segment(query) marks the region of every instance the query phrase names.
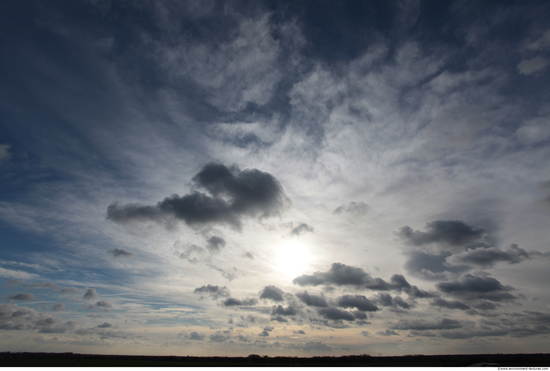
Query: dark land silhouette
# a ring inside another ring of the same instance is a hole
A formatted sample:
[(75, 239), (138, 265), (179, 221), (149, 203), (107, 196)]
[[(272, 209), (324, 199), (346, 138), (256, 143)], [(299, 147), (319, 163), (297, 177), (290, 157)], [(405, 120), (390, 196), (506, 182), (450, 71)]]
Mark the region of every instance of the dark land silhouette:
[(0, 362), (3, 367), (161, 367), (285, 367), (392, 367), (460, 367), (473, 366), (512, 367), (550, 367), (550, 354), (495, 354), (429, 355), (383, 356), (358, 355), (340, 356), (290, 357), (286, 356), (271, 357), (254, 354), (244, 357), (205, 357), (183, 356), (149, 356), (64, 353), (2, 352), (0, 356)]

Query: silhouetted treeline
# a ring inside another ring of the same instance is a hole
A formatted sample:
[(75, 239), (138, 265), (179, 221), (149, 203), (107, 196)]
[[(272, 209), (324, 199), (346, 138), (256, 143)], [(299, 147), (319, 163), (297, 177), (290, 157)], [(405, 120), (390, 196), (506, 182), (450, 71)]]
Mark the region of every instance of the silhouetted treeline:
[(183, 356), (156, 356), (112, 355), (64, 353), (2, 352), (0, 356), (0, 361), (3, 366), (51, 367), (56, 366), (103, 366), (120, 367), (137, 366), (160, 367), (164, 366), (223, 367), (246, 367), (271, 366), (275, 367), (294, 366), (317, 367), (379, 367), (383, 366), (402, 367), (412, 366), (421, 367), (443, 367), (447, 366), (462, 367), (474, 365), (499, 367), (500, 366), (546, 367), (550, 365), (550, 354), (482, 354), (460, 355), (413, 355), (388, 357), (364, 355), (355, 355), (332, 357), (321, 356), (311, 357), (293, 357), (283, 356), (271, 357), (252, 354), (247, 357), (205, 357)]

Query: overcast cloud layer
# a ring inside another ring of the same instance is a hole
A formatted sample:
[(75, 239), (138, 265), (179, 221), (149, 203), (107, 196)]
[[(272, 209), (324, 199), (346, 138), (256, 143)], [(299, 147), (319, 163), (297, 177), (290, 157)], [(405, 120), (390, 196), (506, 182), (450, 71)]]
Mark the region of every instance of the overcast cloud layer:
[(37, 351), (134, 354), (219, 355), (291, 355), (501, 353), (547, 352), (550, 329), (550, 234), (550, 30), (548, 2), (457, 1), (439, 2), (415, 1), (125, 1), (94, 0), (45, 2), (6, 1), (0, 4), (2, 57), (0, 61), (0, 274), (0, 345), (4, 351)]

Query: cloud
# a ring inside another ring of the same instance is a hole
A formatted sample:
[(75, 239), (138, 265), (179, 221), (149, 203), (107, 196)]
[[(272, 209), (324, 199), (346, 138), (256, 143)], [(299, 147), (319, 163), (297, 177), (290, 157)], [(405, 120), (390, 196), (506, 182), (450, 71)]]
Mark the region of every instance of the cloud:
[(298, 331), (293, 331), (293, 334), (300, 335), (306, 335), (306, 333), (302, 330), (296, 330)]
[(467, 310), (471, 308), (470, 307), (469, 305), (459, 301), (449, 301), (442, 298), (437, 298), (430, 302), (430, 305), (442, 308), (453, 309)]
[(7, 297), (9, 298), (5, 299), (11, 302), (12, 301), (22, 301), (37, 300), (37, 298), (31, 293), (21, 293), (17, 294), (13, 294)]
[(517, 264), (524, 260), (529, 259), (534, 256), (544, 257), (545, 255), (539, 252), (528, 252), (518, 247), (518, 244), (512, 244), (508, 250), (503, 251), (496, 247), (486, 248), (468, 249), (465, 251), (451, 256), (446, 259), (447, 265), (454, 265), (467, 264), (482, 268), (489, 268), (500, 262), (505, 262), (509, 264)]
[(96, 302), (96, 306), (104, 308), (112, 308), (112, 303), (102, 300)]
[(359, 216), (364, 215), (367, 213), (368, 209), (368, 205), (363, 202), (351, 202), (349, 203), (338, 207), (332, 212), (335, 214), (339, 215), (345, 213), (347, 213), (355, 216)]
[(277, 305), (279, 306), (273, 306), (272, 309), (271, 315), (274, 316), (278, 315), (287, 316), (292, 316), (297, 314), (296, 309), (291, 306), (287, 307), (286, 308), (281, 305)]
[(218, 236), (211, 236), (207, 241), (207, 250), (211, 253), (219, 253), (224, 246), (226, 245), (226, 241), (222, 238)]
[(76, 323), (72, 321), (63, 322), (63, 320), (57, 317), (52, 317), (43, 313), (39, 313), (33, 309), (19, 306), (14, 304), (0, 304), (0, 330), (37, 330), (41, 333), (64, 333), (74, 330)]
[(194, 289), (193, 293), (200, 294), (206, 294), (210, 296), (214, 300), (219, 298), (220, 297), (228, 297), (230, 294), (230, 290), (225, 286), (221, 287), (216, 285), (212, 285), (208, 284)]
[(466, 274), (456, 281), (436, 283), (437, 289), (449, 295), (465, 299), (479, 299), (493, 301), (501, 301), (514, 300), (517, 298), (509, 293), (513, 288), (510, 286), (503, 286), (497, 279), (490, 277), (480, 277), (470, 274)]
[(377, 335), (386, 336), (400, 335), (397, 332), (389, 329), (388, 329), (384, 331), (380, 331), (376, 332)]
[(385, 307), (400, 308), (408, 310), (411, 308), (411, 305), (398, 296), (394, 297), (386, 293), (379, 293), (377, 296), (377, 301), (380, 305)]
[(206, 335), (202, 333), (194, 332), (194, 331), (189, 333), (183, 332), (179, 334), (178, 333), (178, 337), (183, 337), (186, 339), (190, 340), (201, 341), (205, 339), (206, 337)]
[(343, 310), (336, 308), (322, 308), (324, 309), (319, 309), (318, 312), (323, 318), (331, 320), (342, 320), (353, 321), (355, 320), (355, 316), (350, 312), (345, 310)]
[(447, 274), (451, 273), (454, 274), (460, 274), (472, 269), (471, 267), (462, 265), (458, 266), (450, 266), (446, 263), (446, 259), (452, 254), (448, 252), (443, 252), (437, 255), (427, 253), (422, 251), (417, 250), (415, 251), (407, 252), (406, 254), (408, 258), (404, 266), (408, 273), (428, 281), (440, 281), (447, 280)]
[(134, 204), (119, 205), (115, 202), (108, 206), (107, 213), (107, 218), (120, 223), (151, 220), (162, 223), (168, 227), (172, 226), (174, 221), (180, 220), (191, 226), (204, 225), (214, 223), (225, 223), (238, 230), (242, 229), (242, 218), (246, 216), (264, 218), (278, 215), (290, 202), (284, 193), (283, 189), (275, 177), (268, 173), (254, 169), (241, 171), (237, 166), (227, 167), (221, 164), (209, 163), (202, 170), (193, 177), (194, 184), (199, 188), (205, 189), (210, 195), (196, 191), (181, 197), (176, 194), (166, 198), (153, 206)]
[(269, 285), (264, 288), (260, 293), (260, 299), (270, 299), (276, 301), (282, 301), (284, 300), (282, 295), (285, 293), (280, 289), (272, 285)]
[(61, 303), (54, 303), (51, 308), (52, 311), (64, 311), (65, 309), (65, 304)]
[(535, 118), (527, 120), (524, 123), (516, 132), (516, 136), (518, 137), (520, 141), (527, 145), (531, 145), (543, 142), (550, 138), (550, 119), (547, 117), (535, 117)]
[(340, 263), (333, 263), (329, 271), (327, 272), (316, 272), (312, 275), (303, 275), (296, 278), (291, 282), (300, 286), (317, 286), (322, 284), (329, 283), (339, 286), (344, 285), (363, 285), (372, 281), (371, 276), (361, 268), (357, 268)]
[(220, 343), (224, 342), (230, 339), (231, 339), (231, 332), (227, 330), (222, 331), (216, 331), (216, 333), (209, 335), (209, 338), (211, 342), (215, 342)]
[(97, 326), (99, 328), (110, 328), (114, 326), (111, 323), (105, 322), (104, 323)]
[(11, 155), (10, 151), (9, 151), (11, 146), (8, 144), (0, 144), (0, 165), (5, 162), (6, 162), (10, 159)]
[(337, 298), (337, 306), (345, 308), (356, 308), (359, 310), (364, 312), (367, 311), (371, 312), (380, 310), (377, 306), (364, 296), (360, 295), (345, 295)]
[(436, 220), (426, 224), (426, 228), (427, 232), (415, 231), (409, 226), (403, 226), (397, 234), (410, 245), (417, 246), (422, 246), (432, 244), (437, 244), (448, 247), (458, 247), (470, 243), (479, 241), (487, 235), (485, 229), (477, 227), (473, 227), (460, 220)]
[(55, 284), (51, 282), (43, 282), (41, 283), (35, 283), (30, 286), (30, 287), (35, 288), (47, 288), (51, 289), (55, 291), (59, 291), (60, 290), (58, 286)]
[(541, 57), (535, 57), (535, 58), (523, 60), (519, 63), (517, 67), (520, 74), (525, 75), (531, 75), (541, 71), (547, 67), (550, 63), (549, 59)]
[(61, 293), (66, 294), (79, 294), (81, 291), (82, 290), (75, 287), (66, 287), (62, 289), (61, 288)]
[(254, 260), (254, 256), (249, 252), (245, 252), (242, 256), (249, 259)]
[(89, 300), (93, 299), (98, 298), (99, 295), (95, 289), (91, 288), (92, 289), (86, 289), (86, 291), (84, 295), (83, 294), (83, 299), (85, 300)]
[(305, 233), (310, 232), (314, 232), (314, 228), (311, 226), (305, 223), (302, 223), (297, 226), (293, 227), (293, 228), (290, 233), (291, 236), (299, 236), (304, 234)]
[(22, 271), (7, 269), (0, 267), (0, 276), (2, 277), (6, 277), (14, 279), (37, 279), (41, 277), (36, 274), (32, 273), (30, 273)]
[(222, 305), (227, 307), (234, 306), (255, 306), (258, 302), (258, 300), (254, 298), (236, 299), (230, 297), (223, 301), (222, 300)]
[(396, 323), (391, 325), (390, 329), (405, 330), (413, 330), (420, 331), (433, 330), (454, 329), (461, 328), (462, 324), (456, 320), (445, 318), (436, 321), (416, 320), (401, 320)]
[(121, 248), (116, 248), (112, 250), (109, 250), (108, 253), (112, 255), (114, 258), (121, 257), (131, 257), (135, 256), (135, 253), (129, 251)]
[(311, 295), (306, 291), (302, 292), (304, 293), (299, 293), (295, 294), (300, 300), (301, 301), (308, 306), (321, 307), (321, 308), (328, 307), (328, 304), (325, 298), (321, 296), (315, 295)]

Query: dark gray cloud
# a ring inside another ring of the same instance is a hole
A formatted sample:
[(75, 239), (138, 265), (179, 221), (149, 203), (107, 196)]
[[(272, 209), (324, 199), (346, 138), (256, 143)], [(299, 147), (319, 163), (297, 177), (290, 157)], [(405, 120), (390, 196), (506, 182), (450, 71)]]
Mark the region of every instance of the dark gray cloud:
[(456, 320), (445, 318), (443, 318), (437, 321), (415, 320), (401, 320), (396, 323), (391, 325), (390, 329), (405, 330), (414, 330), (418, 331), (435, 330), (444, 330), (461, 328), (462, 324)]
[(276, 315), (278, 316), (274, 316), (269, 319), (272, 321), (276, 321), (280, 323), (288, 323), (288, 320), (280, 315)]
[(400, 335), (397, 332), (389, 329), (388, 329), (384, 331), (380, 331), (376, 332), (377, 335), (386, 336)]
[(297, 293), (296, 295), (300, 300), (301, 301), (308, 306), (321, 307), (321, 308), (328, 307), (328, 304), (325, 298), (321, 296), (315, 295), (311, 295), (306, 291), (302, 292), (304, 293)]
[(86, 291), (84, 295), (83, 294), (83, 299), (85, 300), (89, 300), (93, 299), (98, 298), (98, 294), (96, 290), (92, 288), (90, 289), (86, 289)]
[(280, 315), (285, 316), (289, 316), (296, 315), (297, 313), (296, 309), (294, 307), (290, 306), (286, 307), (286, 308), (281, 305), (276, 305), (278, 306), (273, 306), (272, 309), (271, 315), (273, 316)]
[(259, 294), (260, 294), (260, 299), (270, 299), (277, 302), (285, 300), (283, 298), (284, 291), (272, 285), (270, 285), (265, 287), (264, 288)]
[(223, 343), (224, 342), (231, 339), (231, 331), (227, 330), (223, 330), (225, 331), (216, 331), (216, 333), (209, 335), (209, 338), (211, 342)]
[(381, 306), (393, 308), (399, 308), (409, 310), (412, 306), (400, 297), (399, 296), (393, 297), (390, 295), (386, 293), (379, 293), (377, 296), (377, 301)]
[(8, 297), (6, 300), (11, 302), (12, 301), (22, 301), (37, 300), (37, 298), (31, 293), (20, 293), (18, 294), (13, 294), (9, 296)]
[(182, 337), (189, 340), (201, 341), (205, 339), (206, 337), (206, 335), (201, 333), (195, 332), (194, 331), (189, 333), (183, 332), (179, 334), (178, 333), (178, 337)]
[(112, 303), (102, 300), (96, 302), (96, 306), (104, 308), (111, 308), (113, 307)]
[(210, 253), (219, 253), (224, 246), (225, 248), (226, 242), (223, 238), (222, 238), (218, 236), (211, 236), (207, 241), (207, 248)]
[(306, 333), (302, 330), (296, 330), (298, 331), (293, 331), (293, 334), (302, 335), (306, 335)]
[(474, 242), (482, 240), (486, 235), (486, 230), (478, 227), (473, 227), (460, 220), (436, 220), (426, 224), (426, 232), (414, 231), (411, 227), (407, 226), (402, 227), (397, 235), (402, 238), (405, 242), (414, 246), (421, 246), (431, 244), (436, 244), (451, 247), (456, 247), (465, 245)]
[(547, 258), (549, 255), (534, 251), (528, 252), (518, 247), (518, 244), (512, 244), (509, 249), (503, 251), (496, 247), (484, 248), (469, 249), (465, 251), (448, 257), (446, 261), (448, 265), (454, 265), (467, 264), (482, 268), (488, 268), (494, 266), (496, 263), (503, 262), (510, 264), (516, 264), (521, 262), (521, 261), (535, 257), (542, 257)]
[(449, 301), (442, 298), (437, 298), (430, 302), (430, 305), (442, 308), (453, 309), (467, 310), (470, 309), (469, 305), (459, 301), (453, 300), (455, 301)]
[(55, 291), (59, 291), (60, 290), (58, 286), (58, 285), (55, 284), (51, 282), (43, 282), (41, 283), (35, 283), (31, 285), (30, 286), (30, 287), (35, 288), (47, 288), (51, 289)]
[(318, 312), (323, 318), (331, 320), (342, 320), (353, 321), (355, 320), (355, 316), (350, 312), (345, 310), (343, 310), (336, 308), (322, 308), (324, 309), (319, 309)]
[(490, 277), (480, 277), (470, 274), (466, 274), (456, 281), (447, 282), (443, 282), (436, 284), (437, 289), (449, 295), (465, 299), (477, 299), (493, 301), (505, 301), (514, 300), (517, 298), (508, 292), (514, 289), (510, 286), (503, 286), (497, 279)]
[(311, 226), (305, 223), (302, 223), (292, 228), (290, 235), (295, 236), (299, 236), (304, 234), (305, 233), (310, 232), (314, 232), (314, 228)]
[(251, 254), (253, 253), (247, 252), (245, 252), (242, 256), (249, 259), (253, 260), (254, 258), (255, 257)]
[(356, 308), (361, 311), (365, 312), (366, 311), (372, 312), (374, 311), (378, 311), (379, 309), (374, 303), (364, 296), (360, 295), (345, 295), (337, 298), (337, 306), (345, 308)]
[(471, 267), (463, 265), (453, 266), (446, 265), (446, 259), (452, 254), (448, 252), (443, 252), (439, 254), (431, 254), (416, 250), (418, 251), (407, 252), (408, 258), (404, 267), (408, 273), (420, 278), (430, 281), (442, 281), (447, 279), (445, 272), (446, 273), (460, 274), (472, 269)]
[(333, 263), (328, 272), (316, 272), (312, 275), (303, 275), (296, 278), (292, 281), (295, 284), (302, 286), (316, 286), (328, 283), (339, 286), (346, 285), (365, 285), (373, 280), (370, 275), (361, 268), (354, 267), (339, 263)]
[(193, 292), (197, 294), (202, 294), (210, 296), (213, 299), (217, 299), (220, 297), (228, 297), (230, 294), (230, 290), (225, 286), (221, 287), (216, 285), (212, 285), (208, 284), (200, 287), (199, 288), (195, 288)]
[(104, 323), (97, 326), (99, 328), (110, 328), (114, 326), (111, 323), (105, 322)]
[(121, 257), (127, 257), (127, 258), (135, 256), (135, 253), (129, 251), (125, 249), (120, 248), (116, 248), (112, 250), (109, 250), (108, 253), (112, 255), (114, 258)]
[(232, 306), (255, 306), (258, 302), (258, 300), (254, 298), (236, 299), (230, 297), (223, 301), (222, 300), (222, 305), (227, 307)]
[(334, 214), (338, 214), (339, 215), (344, 213), (348, 213), (355, 216), (358, 216), (366, 214), (368, 210), (368, 205), (363, 202), (350, 202), (350, 203), (342, 205), (336, 208), (333, 212)]
[(48, 316), (44, 313), (39, 313), (33, 309), (25, 307), (20, 307), (14, 304), (0, 304), (0, 330), (37, 330), (41, 333), (63, 333), (73, 331), (76, 325), (76, 323), (72, 321), (65, 322), (60, 318)]
[(265, 326), (263, 330), (258, 336), (263, 337), (268, 337), (270, 336), (269, 333), (270, 332), (274, 330), (274, 327), (270, 326)]
[(54, 303), (51, 308), (52, 311), (64, 311), (65, 309), (65, 304), (61, 303)]
[(115, 202), (107, 207), (107, 218), (119, 223), (150, 220), (162, 223), (170, 227), (175, 220), (180, 220), (191, 226), (198, 226), (213, 223), (225, 223), (240, 231), (242, 227), (242, 216), (263, 218), (278, 215), (290, 201), (285, 195), (283, 189), (275, 177), (270, 174), (256, 169), (248, 170), (241, 170), (236, 166), (227, 167), (221, 164), (211, 163), (204, 166), (202, 170), (193, 177), (193, 181), (196, 186), (207, 191), (209, 195), (196, 191), (180, 197), (176, 193), (153, 206), (136, 204), (121, 205)]

